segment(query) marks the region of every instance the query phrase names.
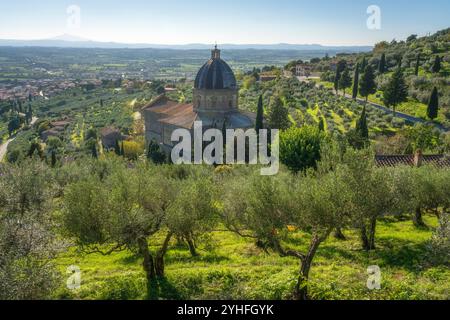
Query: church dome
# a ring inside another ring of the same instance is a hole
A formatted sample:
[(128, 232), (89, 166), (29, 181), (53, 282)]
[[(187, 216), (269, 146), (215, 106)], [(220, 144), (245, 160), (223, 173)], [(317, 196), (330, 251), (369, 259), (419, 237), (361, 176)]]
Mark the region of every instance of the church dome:
[(232, 70), (227, 63), (220, 58), (220, 50), (218, 50), (216, 45), (216, 48), (212, 52), (211, 59), (205, 63), (199, 71), (196, 77), (194, 85), (195, 89), (210, 89), (214, 90), (219, 89), (237, 89), (237, 84), (236, 79)]

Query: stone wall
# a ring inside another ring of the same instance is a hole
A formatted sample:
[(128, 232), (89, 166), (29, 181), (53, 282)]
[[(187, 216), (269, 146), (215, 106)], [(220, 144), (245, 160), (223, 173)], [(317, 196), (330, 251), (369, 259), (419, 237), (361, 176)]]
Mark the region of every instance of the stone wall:
[(193, 95), (194, 111), (197, 112), (207, 111), (210, 112), (228, 112), (238, 108), (238, 91), (229, 89), (213, 90), (194, 89)]

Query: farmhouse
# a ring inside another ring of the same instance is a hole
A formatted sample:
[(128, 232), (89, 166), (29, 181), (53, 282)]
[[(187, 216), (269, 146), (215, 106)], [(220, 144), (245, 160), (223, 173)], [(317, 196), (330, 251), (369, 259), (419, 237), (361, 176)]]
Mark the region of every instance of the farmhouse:
[(70, 124), (70, 120), (66, 119), (62, 120), (60, 120), (51, 122), (48, 124), (48, 128), (40, 134), (41, 138), (43, 141), (47, 141), (49, 137), (62, 137), (66, 129)]
[(107, 149), (111, 149), (115, 147), (117, 142), (123, 140), (127, 137), (122, 135), (119, 129), (112, 127), (105, 127), (100, 130), (100, 135), (103, 147)]
[(272, 81), (277, 79), (277, 76), (275, 74), (269, 73), (265, 73), (260, 75), (260, 80), (261, 82), (265, 82)]
[(308, 77), (311, 75), (312, 71), (312, 67), (308, 65), (304, 64), (297, 64), (296, 67), (296, 76), (301, 77)]
[(220, 56), (221, 52), (216, 46), (211, 55), (211, 59), (206, 62), (199, 70), (195, 80), (193, 95), (193, 103), (181, 103), (171, 100), (164, 94), (159, 96), (142, 109), (145, 121), (146, 139), (148, 143), (153, 140), (159, 143), (165, 151), (169, 151), (173, 148), (174, 144), (171, 140), (171, 136), (173, 131), (179, 128), (189, 129), (193, 134), (193, 126), (195, 121), (202, 121), (204, 131), (211, 128), (224, 129), (244, 129), (253, 128), (256, 116), (252, 113), (239, 110), (238, 105), (238, 86), (234, 73), (226, 62)]

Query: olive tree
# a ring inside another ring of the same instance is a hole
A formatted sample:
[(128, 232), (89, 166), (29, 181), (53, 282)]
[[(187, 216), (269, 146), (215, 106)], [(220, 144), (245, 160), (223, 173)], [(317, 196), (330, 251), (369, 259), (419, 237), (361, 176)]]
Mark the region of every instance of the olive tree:
[(415, 212), (413, 216), (414, 225), (421, 227), (425, 226), (422, 217), (423, 211), (428, 211), (434, 213), (438, 218), (441, 214), (441, 211), (446, 212), (450, 206), (450, 170), (447, 170), (430, 166), (423, 166), (414, 170), (414, 195), (416, 203)]
[[(97, 175), (89, 176), (68, 186), (64, 196), (63, 220), (69, 235), (73, 237), (78, 245), (84, 252), (91, 253), (111, 254), (116, 251), (129, 250), (138, 254), (143, 260), (143, 266), (149, 286), (159, 277), (164, 277), (165, 271), (164, 257), (168, 250), (172, 236), (181, 236), (192, 242), (193, 248), (196, 237), (209, 229), (213, 222), (214, 203), (212, 199), (213, 191), (212, 182), (200, 174), (181, 168), (169, 166), (156, 166), (145, 162), (136, 164), (136, 168), (129, 168), (123, 164), (103, 180)], [(150, 250), (149, 243), (158, 248), (154, 250)]]
[(407, 174), (407, 169), (397, 168), (377, 168), (374, 163), (374, 156), (370, 150), (348, 150), (344, 156), (344, 163), (342, 169), (346, 177), (345, 182), (347, 186), (352, 192), (352, 202), (354, 210), (352, 216), (355, 227), (359, 229), (363, 249), (368, 251), (375, 249), (375, 239), (377, 220), (380, 216), (400, 214), (411, 211), (414, 206), (413, 201), (413, 193), (411, 181), (411, 176)]
[(216, 225), (218, 221), (217, 209), (214, 205), (214, 183), (210, 178), (202, 177), (190, 177), (179, 182), (179, 190), (175, 200), (169, 209), (165, 224), (172, 234), (187, 242), (190, 252), (192, 256), (197, 256), (196, 243), (199, 238), (206, 233), (211, 231)]
[[(344, 226), (348, 215), (349, 194), (341, 176), (336, 172), (331, 172), (318, 178), (311, 173), (301, 177), (283, 173), (273, 177), (266, 177), (255, 175), (248, 179), (234, 177), (226, 186), (228, 191), (224, 196), (223, 216), (225, 225), (232, 231), (244, 237), (256, 239), (258, 245), (268, 250), (272, 250), (282, 257), (295, 257), (299, 262), (298, 278), (293, 294), (294, 299), (308, 299), (308, 279), (313, 260), (321, 243), (326, 240), (333, 229)], [(294, 241), (299, 238), (292, 237), (294, 230), (309, 233), (309, 245), (307, 250), (303, 252), (286, 244), (286, 240)]]
[(429, 255), (431, 262), (436, 263), (442, 263), (450, 267), (450, 212), (443, 212), (439, 219), (439, 224), (435, 231), (429, 244)]
[(52, 261), (62, 245), (53, 236), (52, 202), (53, 194), (51, 175), (44, 163), (27, 161), (20, 166), (12, 165), (5, 165), (0, 168), (0, 299), (44, 299), (49, 297), (51, 293), (58, 285), (59, 275)]
[[(173, 200), (174, 194), (174, 185), (158, 171), (145, 164), (138, 164), (137, 168), (132, 169), (122, 166), (103, 181), (97, 176), (90, 176), (67, 187), (64, 197), (63, 221), (69, 235), (73, 237), (81, 248), (88, 253), (95, 253), (110, 254), (116, 251), (128, 249), (139, 254), (143, 259), (143, 268), (149, 283), (164, 274), (164, 270), (159, 269), (152, 253), (149, 249), (148, 239), (160, 231), (168, 208)], [(167, 244), (164, 242), (163, 247)]]

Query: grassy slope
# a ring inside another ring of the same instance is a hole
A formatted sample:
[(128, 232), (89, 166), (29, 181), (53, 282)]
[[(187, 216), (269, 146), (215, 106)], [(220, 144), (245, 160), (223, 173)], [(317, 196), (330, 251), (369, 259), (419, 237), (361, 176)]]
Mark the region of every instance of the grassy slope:
[[(424, 119), (425, 120), (429, 120), (427, 116), (427, 110), (428, 106), (420, 102), (410, 98), (408, 98), (408, 101), (402, 103), (396, 107), (396, 111), (411, 115), (412, 116)], [(382, 98), (383, 94), (382, 91), (379, 91), (375, 94), (369, 96), (368, 101), (379, 104), (384, 105)], [(436, 122), (440, 123), (445, 120), (444, 111), (440, 107), (438, 117), (436, 120)]]
[[(425, 120), (429, 120), (427, 116), (427, 105), (413, 99), (409, 98), (407, 102), (402, 103), (396, 107), (396, 111), (400, 112), (416, 117), (421, 118)], [(368, 97), (368, 101), (374, 103), (385, 106), (382, 100), (383, 95), (382, 91), (378, 91), (377, 93)], [(440, 107), (438, 117), (436, 120), (437, 123), (442, 123), (445, 119), (444, 110)], [(325, 89), (326, 88), (333, 89), (333, 83), (324, 81), (316, 81), (319, 85), (323, 85)], [(359, 98), (363, 99), (364, 97), (358, 95)]]
[[(348, 241), (340, 241), (330, 238), (318, 251), (311, 273), (311, 295), (318, 299), (450, 299), (450, 270), (443, 266), (427, 266), (425, 253), (427, 242), (430, 238), (432, 231), (415, 229), (409, 220), (401, 221), (385, 220), (380, 222), (377, 234), (378, 248), (374, 253), (367, 253), (360, 250), (358, 239), (355, 233), (347, 231)], [(298, 263), (294, 258), (281, 258), (274, 254), (267, 254), (256, 248), (252, 241), (242, 239), (228, 232), (216, 232), (211, 236), (215, 249), (207, 252), (202, 246), (200, 257), (192, 258), (185, 246), (172, 243), (166, 261), (167, 278), (151, 290), (152, 298), (171, 299), (183, 298), (192, 299), (277, 299), (288, 298), (296, 278)], [(78, 291), (70, 292), (66, 289), (62, 289), (57, 293), (56, 298), (97, 299), (142, 299), (146, 297), (146, 291), (144, 276), (141, 270), (140, 259), (129, 252), (123, 252), (107, 256), (96, 255), (83, 256), (76, 254), (74, 250), (62, 255), (57, 259), (57, 263), (63, 273), (68, 265), (79, 265), (82, 271), (82, 286)], [(382, 272), (382, 289), (378, 291), (369, 291), (366, 287), (367, 276), (366, 270), (369, 265), (379, 265)], [(303, 249), (307, 246), (307, 236), (298, 234), (291, 245)], [(436, 218), (426, 217), (428, 225), (436, 226)]]

